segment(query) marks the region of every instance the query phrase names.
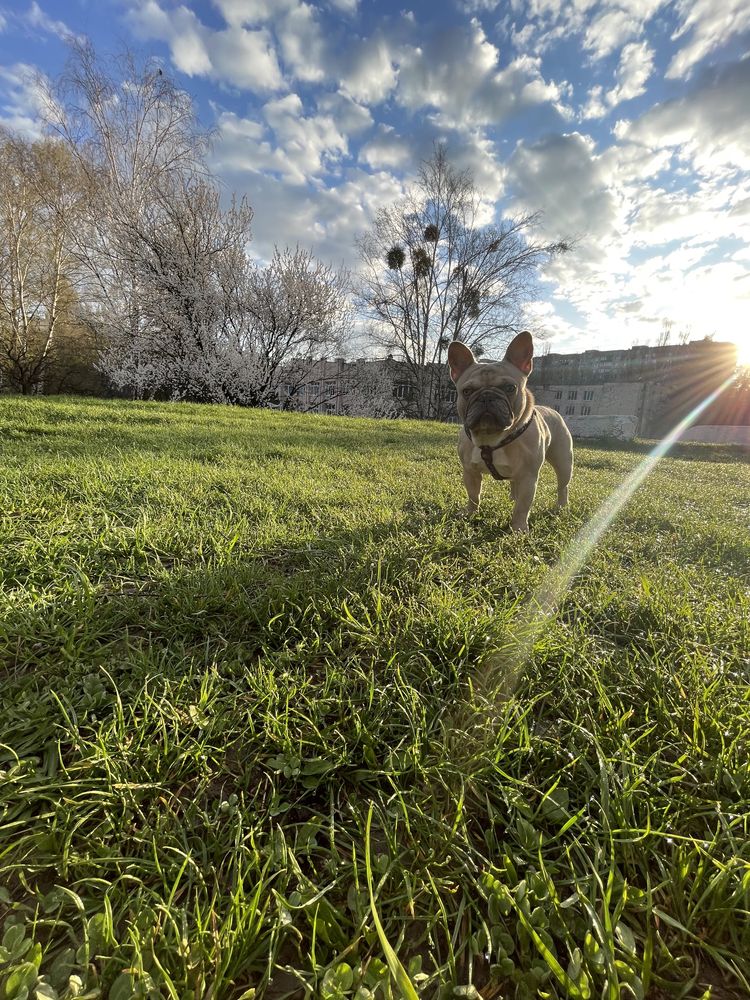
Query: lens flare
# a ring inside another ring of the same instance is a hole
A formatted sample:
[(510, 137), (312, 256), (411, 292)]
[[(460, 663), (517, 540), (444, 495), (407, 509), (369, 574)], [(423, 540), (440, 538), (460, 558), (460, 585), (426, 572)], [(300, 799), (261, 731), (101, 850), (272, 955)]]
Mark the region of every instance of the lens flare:
[(483, 662), (476, 688), (490, 698), (510, 694), (515, 687), (521, 672), (531, 656), (534, 644), (548, 620), (555, 612), (576, 574), (581, 568), (614, 519), (657, 464), (701, 414), (725, 391), (735, 378), (734, 373), (689, 412), (659, 443), (607, 499), (567, 546), (558, 563), (551, 568), (526, 607), (511, 625), (511, 634), (506, 646), (487, 655)]

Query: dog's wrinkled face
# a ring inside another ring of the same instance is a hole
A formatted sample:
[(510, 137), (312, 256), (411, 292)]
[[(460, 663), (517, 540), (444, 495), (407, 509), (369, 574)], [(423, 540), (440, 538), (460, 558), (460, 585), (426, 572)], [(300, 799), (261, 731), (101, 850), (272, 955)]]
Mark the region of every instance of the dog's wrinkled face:
[(457, 409), (462, 422), (471, 433), (472, 440), (478, 445), (493, 444), (513, 425), (526, 409), (526, 381), (532, 367), (533, 346), (530, 334), (522, 332), (509, 346), (503, 361), (477, 363), (470, 349), (460, 342), (452, 342), (447, 356), (451, 375), (457, 389)]

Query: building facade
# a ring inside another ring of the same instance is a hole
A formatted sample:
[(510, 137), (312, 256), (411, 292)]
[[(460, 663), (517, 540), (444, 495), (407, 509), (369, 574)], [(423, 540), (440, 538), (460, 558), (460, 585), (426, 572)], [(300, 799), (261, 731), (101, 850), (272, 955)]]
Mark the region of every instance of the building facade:
[[(529, 385), (539, 403), (559, 411), (576, 437), (654, 438), (663, 436), (730, 377), (736, 369), (737, 350), (734, 344), (706, 340), (662, 347), (638, 346), (623, 350), (604, 351), (590, 350), (577, 354), (547, 354), (536, 357)], [(415, 416), (413, 404), (415, 392), (408, 366), (390, 357), (349, 361), (342, 358), (318, 361), (308, 382), (293, 392), (282, 393), (281, 405), (310, 412), (367, 416)], [(455, 409), (456, 393), (446, 369), (435, 366), (434, 377), (438, 381), (442, 420), (457, 422)], [(719, 421), (727, 426), (735, 418), (741, 422), (750, 412), (750, 407), (732, 404)], [(710, 418), (720, 411), (715, 406), (705, 414)]]
[(730, 377), (736, 368), (737, 350), (734, 344), (702, 340), (687, 344), (658, 347), (639, 346), (624, 350), (607, 351), (589, 350), (575, 355), (549, 354), (536, 358), (529, 384), (538, 402), (554, 408), (564, 416), (573, 434), (582, 437), (614, 436), (623, 438), (663, 436)]

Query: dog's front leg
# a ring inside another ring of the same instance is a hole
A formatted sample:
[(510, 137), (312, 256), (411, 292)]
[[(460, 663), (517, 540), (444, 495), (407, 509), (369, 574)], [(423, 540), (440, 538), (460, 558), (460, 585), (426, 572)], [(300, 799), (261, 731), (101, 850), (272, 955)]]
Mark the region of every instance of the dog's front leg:
[(511, 526), (514, 531), (528, 532), (528, 518), (535, 496), (537, 485), (537, 476), (532, 474), (524, 476), (513, 480), (511, 488), (512, 496), (515, 502), (511, 520)]
[(478, 509), (480, 502), (480, 498), (482, 486), (482, 473), (470, 466), (463, 466), (463, 481), (468, 495), (467, 514), (473, 514)]

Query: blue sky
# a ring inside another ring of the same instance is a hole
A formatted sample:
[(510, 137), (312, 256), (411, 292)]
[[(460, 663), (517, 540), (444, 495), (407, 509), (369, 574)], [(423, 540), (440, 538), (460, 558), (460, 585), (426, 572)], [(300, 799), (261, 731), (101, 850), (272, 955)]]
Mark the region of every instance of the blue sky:
[(217, 129), (211, 163), (229, 191), (246, 194), (255, 212), (251, 251), (265, 259), (275, 243), (308, 245), (327, 260), (356, 266), (353, 241), (380, 205), (397, 198), (437, 139), (445, 142), (456, 165), (470, 168), (485, 195), (485, 218), (541, 209), (543, 237), (578, 237), (578, 249), (547, 268), (539, 300), (530, 308), (530, 327), (549, 335), (554, 350), (618, 347), (655, 340), (665, 321), (695, 337), (733, 339), (750, 354), (750, 4), (745, 0), (580, 0), (385, 2), (370, 0), (204, 0), (198, 4), (163, 0), (77, 0), (4, 3), (0, 2), (0, 123), (33, 134), (36, 126), (35, 70), (54, 76), (63, 67), (67, 34), (88, 34), (101, 52), (126, 44), (161, 59), (195, 101), (202, 120)]

